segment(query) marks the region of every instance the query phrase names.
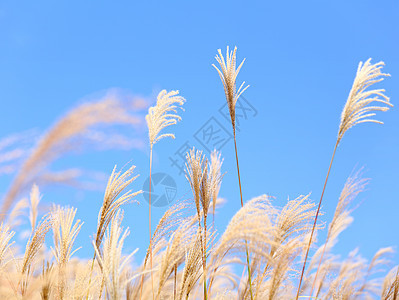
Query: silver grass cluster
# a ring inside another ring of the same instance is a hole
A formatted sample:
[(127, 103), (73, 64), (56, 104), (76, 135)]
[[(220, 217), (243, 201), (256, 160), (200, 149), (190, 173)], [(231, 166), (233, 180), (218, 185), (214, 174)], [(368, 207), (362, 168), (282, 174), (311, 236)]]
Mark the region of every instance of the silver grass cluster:
[(66, 276), (67, 265), (71, 257), (79, 248), (73, 251), (72, 252), (73, 245), (83, 223), (79, 220), (77, 220), (74, 225), (74, 220), (76, 213), (76, 209), (72, 208), (62, 207), (54, 205), (51, 212), (53, 221), (52, 225), (53, 231), (54, 248), (51, 248), (52, 251), (57, 263), (59, 283), (58, 284), (58, 293), (57, 297), (60, 299), (64, 299), (67, 286), (65, 275)]
[(124, 241), (129, 234), (129, 228), (123, 231), (121, 224), (123, 217), (121, 210), (118, 210), (112, 218), (111, 223), (105, 234), (104, 239), (103, 247), (102, 251), (93, 243), (96, 253), (96, 257), (102, 271), (107, 293), (109, 299), (122, 299), (122, 294), (127, 283), (131, 279), (126, 279), (124, 275), (125, 268), (132, 257), (137, 251), (137, 249), (126, 257), (123, 256), (122, 251)]
[(93, 280), (91, 277), (92, 269), (92, 262), (84, 261), (83, 262), (77, 261), (76, 267), (73, 273), (75, 278), (74, 277), (73, 285), (71, 293), (72, 298), (78, 300), (83, 300), (87, 299), (87, 295), (89, 295), (89, 299), (95, 299), (94, 295), (96, 294), (99, 289), (99, 283), (102, 282), (101, 270), (96, 264), (95, 268), (96, 272)]
[(58, 264), (64, 266), (67, 264), (71, 257), (78, 249), (72, 251), (73, 245), (78, 234), (83, 224), (79, 219), (74, 224), (74, 220), (76, 213), (77, 209), (73, 208), (56, 206), (54, 205), (51, 212), (53, 220), (52, 226), (53, 230), (54, 248), (52, 248), (52, 251), (57, 263)]
[(234, 48), (234, 51), (229, 52), (229, 48), (227, 45), (226, 58), (224, 58), (222, 54), (221, 49), (218, 49), (218, 55), (215, 57), (218, 63), (219, 63), (220, 69), (213, 64), (212, 66), (216, 69), (218, 73), (223, 84), (226, 98), (228, 105), (232, 123), (234, 134), (235, 136), (235, 109), (236, 103), (238, 99), (241, 95), (249, 86), (244, 87), (245, 80), (241, 85), (236, 91), (236, 82), (237, 76), (245, 60), (245, 58), (236, 69), (236, 55), (237, 47)]
[[(370, 86), (381, 81), (386, 77), (391, 75), (380, 72), (384, 64), (382, 61), (375, 64), (371, 64), (371, 58), (364, 63), (360, 62), (357, 71), (353, 84), (346, 103), (342, 112), (338, 135), (338, 144), (347, 130), (360, 123), (370, 122), (383, 124), (383, 122), (370, 118), (376, 115), (375, 112), (380, 111), (386, 111), (393, 106), (389, 101), (389, 98), (384, 94), (385, 90), (383, 89), (377, 89), (367, 90)], [(381, 106), (371, 105), (374, 103), (379, 103), (387, 106)]]
[[(219, 192), (222, 178), (221, 169), (222, 161), (219, 154), (215, 151), (211, 154), (211, 160), (208, 165), (208, 161), (202, 153), (202, 151), (195, 151), (194, 147), (186, 154), (186, 177), (190, 184), (193, 193), (195, 205), (197, 210), (197, 214), (200, 238), (200, 243), (202, 252), (203, 274), (204, 294), (204, 298), (207, 299), (206, 284), (207, 286), (206, 275), (207, 247), (208, 243), (207, 236), (208, 231), (207, 224), (207, 219), (209, 208), (211, 202), (215, 203)], [(203, 226), (201, 223), (201, 219), (203, 219)], [(202, 233), (202, 228), (204, 229)]]
[(166, 90), (162, 90), (157, 97), (157, 102), (155, 106), (149, 108), (147, 116), (145, 117), (147, 124), (149, 132), (149, 139), (151, 147), (157, 142), (161, 139), (167, 137), (175, 138), (175, 135), (171, 133), (166, 133), (160, 134), (161, 131), (168, 126), (175, 124), (182, 119), (177, 113), (177, 108), (182, 106), (186, 100), (181, 96), (180, 96), (178, 91), (173, 91), (167, 92)]
[[(390, 261), (387, 258), (394, 250), (390, 247), (378, 249), (371, 262), (368, 265), (367, 261), (358, 254), (358, 248), (350, 252), (347, 259), (342, 262), (336, 261), (330, 271), (334, 273), (334, 277), (325, 276), (323, 277), (324, 292), (320, 287), (317, 291), (316, 297), (323, 297), (327, 299), (375, 299), (380, 291), (380, 286), (381, 286), (379, 278), (375, 278), (375, 274), (381, 271), (381, 267), (385, 265)], [(338, 260), (337, 256), (333, 259)]]
[(206, 220), (211, 202), (215, 207), (218, 194), (220, 189), (222, 178), (221, 168), (223, 161), (220, 156), (220, 154), (215, 149), (211, 154), (211, 159), (209, 163), (202, 151), (196, 150), (193, 148), (187, 153), (186, 160), (186, 177), (190, 184), (193, 194), (198, 216), (200, 218), (202, 214)]

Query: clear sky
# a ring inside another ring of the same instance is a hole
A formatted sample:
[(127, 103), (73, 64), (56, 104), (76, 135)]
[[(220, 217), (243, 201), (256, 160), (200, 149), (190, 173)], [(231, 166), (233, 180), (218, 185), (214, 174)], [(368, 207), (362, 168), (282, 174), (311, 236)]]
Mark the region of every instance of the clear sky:
[[(247, 117), (241, 119), (238, 141), (244, 200), (266, 193), (275, 197), (274, 204), (281, 206), (289, 199), (312, 192), (311, 198), (318, 201), (336, 138), (340, 115), (353, 81), (358, 63), (371, 57), (374, 62), (382, 60), (387, 64), (384, 70), (392, 75), (381, 84), (395, 106), (391, 111), (377, 115), (384, 125), (361, 124), (346, 134), (338, 150), (324, 199), (322, 220), (330, 221), (345, 180), (356, 166), (365, 168), (365, 176), (373, 179), (367, 189), (357, 200), (360, 205), (354, 212), (354, 223), (341, 236), (334, 252), (344, 255), (356, 247), (369, 259), (379, 247), (398, 246), (399, 202), (396, 186), (399, 182), (399, 114), (397, 109), (399, 89), (399, 1), (260, 1), (252, 3), (240, 1), (166, 1), (162, 2), (144, 1), (37, 1), (26, 2), (0, 1), (0, 137), (34, 128), (42, 133), (67, 111), (89, 96), (93, 98), (115, 88), (131, 94), (149, 97), (161, 89), (178, 89), (187, 100), (181, 122), (172, 129), (176, 134), (176, 140), (162, 140), (155, 147), (153, 172), (166, 172), (176, 181), (177, 198), (190, 198), (189, 186), (170, 160), (184, 143), (201, 148), (199, 129), (210, 122), (231, 131), (231, 127), (219, 111), (225, 103), (224, 92), (219, 78), (212, 66), (218, 48), (225, 50), (227, 45), (238, 47), (238, 60), (247, 59), (238, 78), (240, 84), (244, 79), (251, 87), (243, 94), (250, 107)], [(87, 258), (93, 254), (88, 237), (94, 233), (103, 192), (78, 192), (60, 187), (42, 188), (44, 203), (68, 204), (78, 208), (78, 215), (85, 223), (75, 245), (85, 247), (76, 254)], [(110, 173), (115, 164), (121, 167), (130, 162), (136, 165), (140, 177), (131, 188), (140, 190), (148, 174), (149, 150), (145, 148), (126, 151), (108, 151), (87, 155), (76, 155), (60, 161), (58, 166), (70, 164), (102, 172)], [(220, 233), (240, 205), (232, 140), (227, 140), (222, 149), (225, 175), (220, 195), (228, 201), (215, 218)], [(136, 257), (141, 260), (148, 243), (147, 219), (148, 204), (139, 196), (140, 205), (125, 206), (124, 226), (130, 226), (131, 234), (126, 243), (126, 251), (141, 248)], [(2, 175), (0, 179), (0, 193), (5, 192), (12, 176)], [(154, 225), (167, 207), (154, 208)]]

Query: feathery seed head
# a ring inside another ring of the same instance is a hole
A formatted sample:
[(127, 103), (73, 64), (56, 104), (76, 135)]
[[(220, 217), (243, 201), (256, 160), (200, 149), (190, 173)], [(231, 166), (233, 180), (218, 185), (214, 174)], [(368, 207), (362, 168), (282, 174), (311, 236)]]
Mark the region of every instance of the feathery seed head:
[(211, 201), (215, 206), (222, 179), (221, 168), (223, 161), (220, 156), (220, 154), (215, 149), (211, 154), (211, 159), (208, 165), (208, 160), (202, 152), (193, 148), (187, 154), (186, 173), (186, 177), (190, 184), (192, 189), (197, 210), (198, 215), (200, 215), (200, 203), (204, 217), (207, 217)]
[(175, 138), (175, 135), (171, 133), (160, 134), (161, 130), (168, 126), (175, 124), (182, 119), (177, 113), (177, 109), (180, 105), (180, 109), (184, 109), (181, 106), (184, 104), (185, 100), (183, 97), (178, 95), (179, 91), (173, 91), (167, 92), (166, 90), (162, 90), (157, 97), (157, 102), (155, 106), (149, 108), (149, 111), (146, 117), (146, 120), (149, 132), (149, 138), (151, 147), (157, 142), (161, 139), (167, 137)]
[(32, 233), (32, 235), (27, 244), (23, 260), (22, 261), (21, 274), (24, 274), (29, 271), (30, 266), (34, 260), (35, 257), (44, 243), (47, 232), (51, 229), (53, 221), (51, 214), (48, 214), (43, 217), (41, 221)]
[(341, 232), (351, 223), (353, 219), (350, 215), (353, 210), (348, 208), (353, 201), (357, 196), (360, 193), (364, 190), (370, 180), (366, 178), (362, 178), (362, 168), (348, 178), (340, 195), (338, 203), (332, 220), (329, 226), (328, 231), (328, 238), (330, 238), (334, 241)]
[(116, 166), (115, 166), (109, 179), (106, 189), (102, 206), (99, 213), (98, 218), (97, 230), (95, 243), (97, 248), (100, 248), (101, 242), (105, 233), (105, 231), (109, 224), (111, 220), (117, 211), (119, 207), (123, 205), (132, 201), (132, 199), (143, 191), (134, 192), (130, 191), (126, 192), (122, 195), (120, 195), (126, 187), (130, 185), (138, 176), (132, 176), (135, 166), (131, 167), (122, 174), (122, 171), (116, 172)]
[(73, 224), (77, 209), (75, 208), (62, 207), (53, 205), (51, 213), (53, 220), (54, 220), (52, 225), (53, 229), (54, 249), (52, 249), (55, 258), (60, 268), (65, 267), (73, 253), (79, 249), (72, 251), (73, 244), (83, 224), (79, 219)]
[(93, 243), (96, 253), (96, 257), (101, 269), (103, 275), (103, 279), (105, 283), (108, 296), (111, 299), (121, 299), (122, 295), (121, 294), (125, 287), (129, 279), (126, 280), (124, 275), (126, 266), (130, 259), (138, 251), (136, 250), (124, 258), (122, 252), (124, 241), (129, 234), (129, 227), (124, 232), (121, 226), (121, 224), (123, 217), (123, 211), (119, 209), (112, 218), (110, 225), (107, 229), (104, 239), (103, 251), (101, 253), (99, 248)]
[[(360, 123), (370, 122), (382, 124), (384, 123), (369, 117), (375, 116), (375, 112), (380, 111), (386, 111), (393, 106), (389, 101), (389, 98), (384, 94), (385, 90), (381, 89), (367, 90), (372, 85), (381, 81), (386, 77), (391, 75), (380, 72), (384, 64), (382, 61), (375, 64), (371, 64), (371, 58), (364, 63), (360, 62), (359, 64), (354, 82), (348, 98), (341, 115), (341, 120), (338, 135), (338, 143), (339, 143), (346, 131), (352, 127)], [(369, 105), (374, 102), (378, 102), (387, 106), (381, 106)]]
[(202, 181), (204, 172), (207, 167), (207, 162), (204, 155), (203, 155), (202, 151), (198, 150), (196, 151), (194, 147), (186, 155), (187, 162), (186, 163), (186, 177), (190, 184), (192, 190), (197, 211), (197, 214), (200, 215), (200, 211), (201, 189)]
[(234, 48), (234, 51), (229, 52), (229, 48), (227, 45), (226, 60), (222, 54), (221, 49), (218, 49), (218, 55), (215, 57), (220, 66), (220, 69), (215, 66), (214, 64), (212, 65), (218, 72), (224, 87), (226, 98), (228, 105), (232, 123), (234, 133), (235, 135), (235, 106), (237, 101), (240, 96), (249, 86), (244, 87), (245, 80), (241, 85), (237, 91), (236, 88), (236, 79), (239, 72), (245, 60), (245, 58), (236, 69), (236, 53), (237, 47)]

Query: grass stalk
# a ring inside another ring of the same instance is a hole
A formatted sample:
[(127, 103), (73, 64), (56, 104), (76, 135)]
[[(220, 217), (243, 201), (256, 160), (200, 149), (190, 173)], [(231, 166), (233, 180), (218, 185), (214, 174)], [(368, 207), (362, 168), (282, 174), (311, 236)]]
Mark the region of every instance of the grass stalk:
[(207, 291), (206, 270), (206, 266), (207, 252), (206, 254), (207, 248), (207, 240), (206, 242), (207, 236), (207, 225), (206, 221), (207, 219), (205, 215), (204, 217), (204, 235), (203, 252), (203, 257), (204, 271), (203, 269), (204, 275), (204, 299), (207, 300)]
[(176, 300), (177, 286), (177, 266), (175, 263), (174, 270), (174, 300)]
[(311, 296), (312, 296), (315, 286), (319, 271), (321, 264), (322, 261), (325, 253), (326, 248), (329, 238), (327, 237), (325, 244), (324, 244), (322, 253), (320, 257), (320, 258), (316, 272), (315, 277), (313, 281), (311, 290), (310, 295)]
[(316, 213), (314, 222), (309, 240), (309, 243), (308, 243), (305, 257), (300, 279), (298, 286), (296, 297), (296, 300), (298, 300), (299, 296), (304, 273), (306, 266), (307, 259), (312, 241), (319, 214), (320, 209), (325, 190), (328, 180), (331, 169), (331, 168), (335, 155), (339, 142), (337, 139), (331, 159), (326, 177), (321, 195)]
[(152, 273), (153, 266), (152, 247), (152, 241), (151, 222), (151, 204), (152, 206), (151, 199), (151, 189), (152, 169), (152, 160), (153, 148), (151, 144), (150, 155), (150, 165), (149, 184), (149, 239), (150, 237), (149, 241), (150, 245), (149, 244), (150, 254), (150, 270), (151, 278), (152, 294), (153, 300), (154, 298), (154, 291), (153, 272)]
[(94, 251), (94, 253), (91, 266), (90, 271), (89, 281), (88, 286), (86, 298), (86, 300), (88, 300), (89, 297), (90, 287), (92, 279), (92, 275), (94, 267), (95, 257), (96, 257), (96, 253)]
[[(235, 128), (233, 128), (234, 134), (234, 138), (235, 152), (236, 158), (237, 170), (239, 185), (240, 193), (241, 207), (243, 207), (243, 202), (242, 191), (240, 175), (239, 164), (237, 147), (236, 140)], [(250, 292), (251, 300), (253, 300), (252, 281), (251, 276), (250, 261), (248, 247), (247, 241), (245, 239), (246, 251), (246, 258), (247, 262), (248, 276), (249, 288)]]

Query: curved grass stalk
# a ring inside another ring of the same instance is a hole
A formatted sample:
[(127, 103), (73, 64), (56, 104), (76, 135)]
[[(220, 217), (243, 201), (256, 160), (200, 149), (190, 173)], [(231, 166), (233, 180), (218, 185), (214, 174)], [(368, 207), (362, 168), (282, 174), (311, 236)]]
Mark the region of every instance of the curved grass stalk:
[[(356, 75), (347, 100), (341, 115), (341, 121), (335, 146), (323, 188), (310, 238), (307, 248), (303, 266), (296, 295), (296, 300), (298, 299), (308, 256), (321, 205), (321, 204), (336, 150), (345, 133), (351, 128), (358, 124), (367, 122), (374, 123), (383, 124), (383, 122), (370, 118), (374, 116), (376, 111), (386, 111), (393, 106), (389, 101), (389, 98), (384, 94), (385, 90), (381, 89), (367, 90), (370, 86), (381, 81), (386, 77), (391, 75), (380, 72), (384, 64), (382, 61), (375, 64), (371, 64), (371, 59), (368, 59), (365, 63), (361, 62), (359, 63)], [(387, 106), (378, 106), (374, 105), (375, 102), (386, 105)]]
[[(218, 50), (218, 54), (220, 54), (215, 57), (220, 66), (219, 70), (214, 64), (213, 66), (217, 71), (222, 81), (229, 110), (233, 129), (236, 159), (237, 168), (239, 185), (240, 193), (241, 207), (243, 207), (243, 202), (241, 182), (238, 159), (237, 147), (236, 142), (236, 126), (235, 122), (236, 116), (235, 108), (237, 101), (240, 96), (249, 86), (244, 87), (245, 82), (243, 82), (237, 91), (236, 86), (236, 79), (239, 72), (245, 60), (245, 58), (236, 69), (236, 53), (237, 47), (234, 48), (234, 51), (229, 52), (229, 47), (227, 47), (226, 56), (226, 60), (223, 56), (220, 49)], [(251, 279), (250, 261), (248, 248), (246, 240), (246, 253), (248, 273), (248, 277), (250, 290), (251, 300), (253, 300), (252, 284)]]

